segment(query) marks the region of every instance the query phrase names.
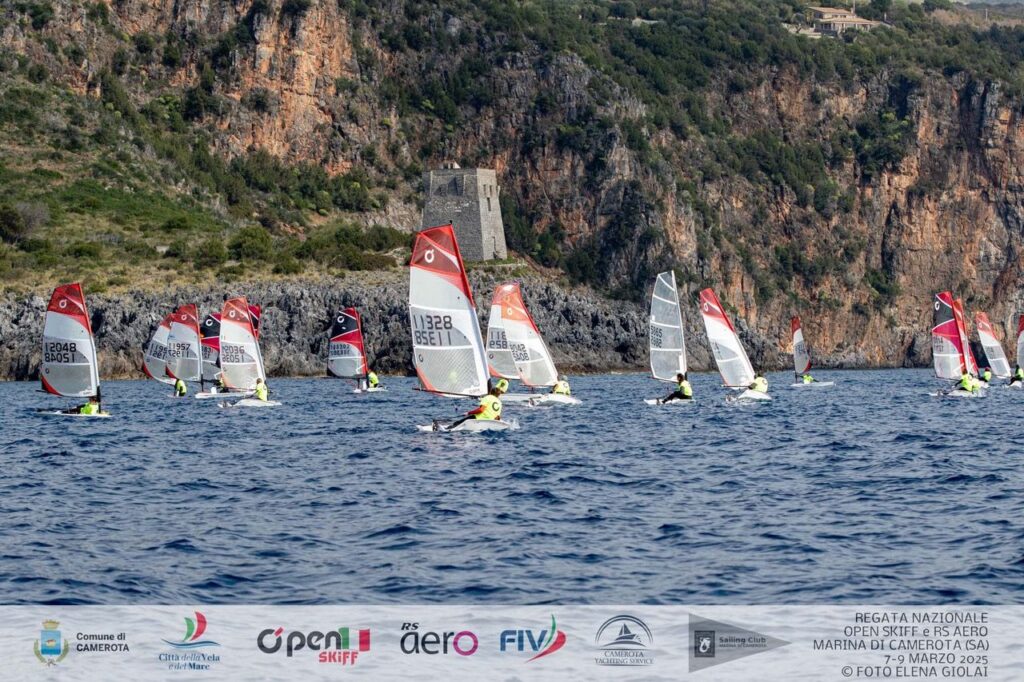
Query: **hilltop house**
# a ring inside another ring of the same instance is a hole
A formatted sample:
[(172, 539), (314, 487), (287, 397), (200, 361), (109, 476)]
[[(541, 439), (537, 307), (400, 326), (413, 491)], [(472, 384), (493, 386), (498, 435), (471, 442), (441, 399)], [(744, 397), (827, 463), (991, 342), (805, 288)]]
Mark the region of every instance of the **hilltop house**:
[(837, 36), (848, 30), (869, 30), (881, 25), (881, 22), (868, 20), (857, 16), (854, 11), (838, 8), (812, 6), (807, 9), (808, 17), (808, 22), (812, 24), (816, 33), (823, 35)]

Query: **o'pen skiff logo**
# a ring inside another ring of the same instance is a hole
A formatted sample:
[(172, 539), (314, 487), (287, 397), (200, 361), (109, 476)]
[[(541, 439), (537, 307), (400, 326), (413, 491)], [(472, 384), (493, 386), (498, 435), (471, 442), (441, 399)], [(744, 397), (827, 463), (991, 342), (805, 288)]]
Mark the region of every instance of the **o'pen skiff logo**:
[(205, 632), (207, 625), (207, 621), (204, 615), (199, 611), (194, 612), (195, 619), (185, 617), (186, 631), (183, 639), (179, 642), (173, 642), (165, 639), (164, 642), (173, 647), (180, 649), (193, 649), (206, 647), (221, 646), (217, 642), (210, 640), (203, 640), (199, 639)]
[(54, 666), (64, 660), (70, 651), (70, 645), (67, 640), (63, 640), (63, 648), (60, 630), (58, 630), (59, 622), (54, 620), (47, 620), (42, 622), (43, 628), (40, 632), (40, 639), (34, 641), (34, 655), (43, 665)]

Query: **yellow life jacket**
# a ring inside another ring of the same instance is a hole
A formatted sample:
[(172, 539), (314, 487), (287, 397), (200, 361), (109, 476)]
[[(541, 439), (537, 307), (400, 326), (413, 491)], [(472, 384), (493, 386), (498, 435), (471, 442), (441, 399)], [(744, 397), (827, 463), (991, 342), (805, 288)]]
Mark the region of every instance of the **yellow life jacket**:
[(568, 382), (564, 381), (558, 381), (552, 389), (552, 393), (554, 394), (571, 395), (571, 390)]
[(374, 371), (370, 371), (367, 376), (368, 382), (370, 387), (376, 387), (379, 383), (378, 377)]
[(804, 384), (809, 384), (814, 382), (812, 381), (814, 381), (812, 376), (808, 374), (804, 374), (802, 378), (802, 380)]
[(268, 401), (268, 391), (266, 383), (261, 383), (256, 385), (255, 392), (255, 398), (262, 401)]
[(79, 413), (85, 415), (94, 415), (99, 414), (100, 410), (100, 406), (96, 403), (90, 402), (84, 405), (80, 408)]
[(178, 378), (175, 383), (174, 388), (177, 396), (182, 397), (187, 394), (187, 386), (182, 379)]
[(1024, 381), (1024, 368), (1018, 367), (1017, 368), (1014, 377), (1016, 380), (1020, 380)]
[(692, 398), (693, 393), (692, 388), (688, 380), (684, 380), (678, 383), (678, 391), (682, 393), (686, 398)]
[(767, 393), (768, 389), (768, 384), (767, 380), (763, 377), (757, 376), (754, 380), (752, 390), (763, 393)]
[(970, 392), (974, 392), (976, 389), (973, 379), (968, 373), (963, 374), (959, 383), (960, 388), (966, 391)]
[(992, 372), (988, 370), (986, 370), (983, 375), (983, 378), (985, 382), (990, 382), (992, 377)]
[(502, 408), (502, 402), (496, 397), (489, 394), (480, 398), (479, 405), (483, 407), (483, 411), (475, 415), (475, 419), (486, 420), (496, 420), (500, 419)]

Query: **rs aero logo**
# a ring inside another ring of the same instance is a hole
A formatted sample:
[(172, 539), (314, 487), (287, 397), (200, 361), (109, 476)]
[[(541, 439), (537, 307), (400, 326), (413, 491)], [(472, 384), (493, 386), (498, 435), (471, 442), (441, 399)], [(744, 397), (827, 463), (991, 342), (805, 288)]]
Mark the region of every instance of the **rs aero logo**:
[(526, 662), (530, 662), (554, 653), (563, 648), (566, 642), (566, 636), (564, 632), (557, 629), (556, 618), (552, 615), (550, 627), (539, 631), (524, 629), (502, 631), (500, 635), (500, 652), (505, 653), (510, 651), (536, 653)]
[(415, 654), (437, 655), (454, 653), (462, 657), (470, 656), (476, 653), (479, 647), (479, 642), (476, 634), (468, 630), (439, 632), (433, 631), (419, 631), (419, 623), (402, 623), (401, 629), (403, 633), (400, 640), (400, 646), (403, 653), (408, 655)]
[(296, 630), (286, 633), (283, 627), (262, 630), (257, 637), (257, 645), (260, 651), (266, 654), (276, 654), (284, 648), (285, 655), (290, 658), (297, 652), (308, 650), (318, 652), (316, 660), (320, 663), (333, 663), (341, 665), (355, 665), (359, 654), (370, 651), (370, 629), (355, 629), (344, 627), (325, 632), (315, 630), (306, 632)]

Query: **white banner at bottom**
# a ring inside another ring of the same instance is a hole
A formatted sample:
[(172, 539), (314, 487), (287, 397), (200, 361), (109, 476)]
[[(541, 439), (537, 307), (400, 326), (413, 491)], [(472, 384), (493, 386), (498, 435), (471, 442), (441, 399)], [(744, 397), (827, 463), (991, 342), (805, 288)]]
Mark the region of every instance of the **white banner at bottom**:
[(20, 606), (0, 607), (0, 658), (4, 679), (53, 680), (143, 679), (150, 680), (336, 680), (355, 676), (375, 680), (480, 680), (659, 679), (755, 680), (1024, 680), (1024, 606), (435, 606)]

